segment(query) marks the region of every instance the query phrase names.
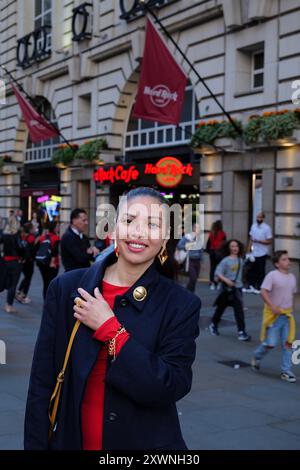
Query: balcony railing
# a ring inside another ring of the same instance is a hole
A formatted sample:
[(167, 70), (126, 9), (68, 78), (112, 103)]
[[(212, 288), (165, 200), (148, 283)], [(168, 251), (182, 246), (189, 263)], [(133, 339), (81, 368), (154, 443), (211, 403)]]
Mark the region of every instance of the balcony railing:
[(29, 163), (46, 162), (51, 161), (52, 157), (52, 155), (57, 146), (52, 144), (52, 145), (36, 147), (35, 146), (31, 148), (26, 149), (25, 155), (25, 159), (24, 164)]
[(145, 148), (153, 148), (168, 147), (189, 144), (191, 139), (191, 134), (195, 133), (195, 121), (188, 122), (180, 123), (180, 128), (173, 125), (168, 126), (166, 125), (161, 126), (156, 123), (153, 127), (145, 129), (140, 128), (140, 122), (139, 125), (139, 129), (127, 132), (126, 136), (125, 151), (139, 150)]
[(47, 59), (51, 54), (51, 26), (45, 26), (47, 25), (39, 27), (32, 32), (22, 38), (18, 39), (17, 44), (17, 63), (19, 67), (26, 68), (32, 65), (33, 63)]
[[(129, 2), (127, 1), (129, 0), (120, 0), (120, 3), (121, 19), (124, 19), (128, 21), (133, 19), (144, 14), (144, 11), (141, 4), (139, 0), (133, 0)], [(160, 7), (178, 0), (146, 0), (147, 5), (150, 7)]]

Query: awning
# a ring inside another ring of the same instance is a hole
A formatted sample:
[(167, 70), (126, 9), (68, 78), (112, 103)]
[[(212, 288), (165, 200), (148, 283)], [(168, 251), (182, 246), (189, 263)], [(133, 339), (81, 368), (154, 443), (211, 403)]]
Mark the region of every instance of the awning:
[(21, 197), (30, 197), (28, 196), (39, 197), (48, 195), (50, 196), (55, 195), (59, 195), (59, 191), (57, 187), (48, 187), (44, 188), (21, 188)]

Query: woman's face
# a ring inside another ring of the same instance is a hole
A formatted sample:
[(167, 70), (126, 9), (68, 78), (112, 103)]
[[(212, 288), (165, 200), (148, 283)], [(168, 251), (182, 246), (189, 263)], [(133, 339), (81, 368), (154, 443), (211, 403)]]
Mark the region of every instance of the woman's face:
[(229, 246), (230, 254), (235, 255), (239, 255), (239, 246), (237, 242), (236, 241), (232, 241)]
[(119, 206), (119, 214), (114, 235), (116, 239), (119, 250), (119, 255), (125, 258), (126, 261), (135, 264), (144, 264), (154, 259), (161, 249), (162, 245), (167, 242), (166, 233), (166, 214), (161, 204), (154, 198), (147, 196), (139, 196), (128, 200), (124, 199)]

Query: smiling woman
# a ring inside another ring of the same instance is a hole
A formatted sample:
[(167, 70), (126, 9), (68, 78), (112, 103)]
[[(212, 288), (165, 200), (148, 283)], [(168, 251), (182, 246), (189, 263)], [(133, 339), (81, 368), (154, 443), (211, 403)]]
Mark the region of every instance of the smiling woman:
[[(190, 391), (192, 379), (192, 364), (195, 358), (195, 340), (199, 333), (198, 323), (201, 300), (161, 274), (156, 267), (156, 259), (163, 265), (167, 257), (166, 245), (169, 234), (165, 208), (166, 202), (160, 193), (150, 188), (139, 187), (129, 192), (120, 200), (113, 237), (116, 244), (104, 251), (101, 259), (92, 268), (71, 271), (54, 280), (49, 288), (43, 317), (34, 356), (27, 403), (25, 429), (25, 449), (75, 449), (93, 450), (134, 449), (187, 449), (181, 433), (175, 403)], [(76, 335), (68, 367), (65, 373), (61, 399), (51, 441), (48, 440), (49, 423), (47, 414), (49, 402), (58, 374), (61, 369), (70, 334), (76, 320), (80, 320), (80, 326)]]

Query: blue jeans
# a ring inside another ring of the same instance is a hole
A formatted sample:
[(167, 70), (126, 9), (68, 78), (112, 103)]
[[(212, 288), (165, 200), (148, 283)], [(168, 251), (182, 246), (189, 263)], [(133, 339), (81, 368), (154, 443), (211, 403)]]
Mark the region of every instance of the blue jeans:
[(293, 350), (292, 352), (292, 348), (286, 348), (286, 342), (288, 338), (289, 330), (289, 318), (285, 315), (280, 315), (275, 321), (272, 326), (267, 329), (266, 337), (263, 343), (256, 349), (255, 354), (255, 359), (259, 361), (273, 348), (281, 341), (282, 353), (282, 364), (281, 368), (282, 372), (291, 372), (292, 361), (291, 361)]

